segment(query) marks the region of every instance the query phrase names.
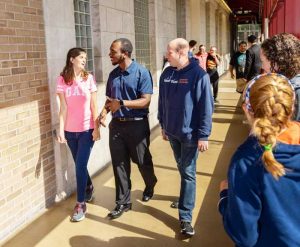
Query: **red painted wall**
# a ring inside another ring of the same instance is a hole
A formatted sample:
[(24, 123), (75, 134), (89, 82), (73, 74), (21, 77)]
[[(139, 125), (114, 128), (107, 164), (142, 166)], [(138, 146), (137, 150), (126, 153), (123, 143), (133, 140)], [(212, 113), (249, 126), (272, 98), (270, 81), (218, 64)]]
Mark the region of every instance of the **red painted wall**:
[[(265, 0), (264, 3), (263, 16), (263, 20), (265, 18), (269, 18), (269, 37), (270, 37), (278, 33), (286, 32), (291, 33), (295, 35), (300, 38), (300, 0)], [(275, 5), (276, 7), (275, 12), (271, 13), (273, 12)]]
[(285, 31), (294, 34), (300, 38), (300, 1), (298, 0), (286, 0), (285, 3), (285, 10), (287, 17), (286, 15), (285, 24)]

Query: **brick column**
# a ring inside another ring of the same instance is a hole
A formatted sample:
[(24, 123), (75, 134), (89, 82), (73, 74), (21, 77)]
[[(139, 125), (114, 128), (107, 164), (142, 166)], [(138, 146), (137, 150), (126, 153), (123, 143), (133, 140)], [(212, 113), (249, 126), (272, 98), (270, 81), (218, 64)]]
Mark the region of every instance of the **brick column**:
[(49, 95), (44, 23), (42, 0), (26, 0), (20, 1), (2, 0), (0, 4), (0, 117), (0, 195), (0, 241), (10, 236), (12, 232), (29, 222), (53, 203), (56, 192), (56, 182), (51, 124), (50, 101)]

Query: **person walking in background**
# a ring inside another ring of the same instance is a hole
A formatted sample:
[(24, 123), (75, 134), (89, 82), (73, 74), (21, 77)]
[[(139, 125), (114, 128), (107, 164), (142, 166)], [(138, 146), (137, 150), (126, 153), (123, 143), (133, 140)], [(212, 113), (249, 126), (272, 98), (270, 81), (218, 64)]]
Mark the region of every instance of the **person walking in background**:
[(205, 46), (201, 44), (199, 47), (199, 49), (198, 53), (196, 53), (194, 57), (198, 59), (199, 61), (199, 66), (206, 71), (207, 70), (206, 66), (208, 53), (206, 52), (206, 48)]
[[(246, 83), (244, 79), (244, 72), (246, 60), (246, 56), (247, 44), (245, 41), (241, 41), (239, 44), (239, 51), (235, 52), (230, 61), (229, 71), (230, 71), (232, 80), (233, 79), (236, 78), (236, 91), (239, 93), (243, 93), (243, 91), (246, 85)], [(235, 71), (235, 76), (234, 73), (234, 69)]]
[(255, 35), (252, 35), (248, 36), (248, 41), (249, 47), (247, 51), (246, 52), (246, 61), (244, 73), (244, 79), (245, 81), (249, 81), (261, 73), (261, 68), (260, 51), (260, 47), (257, 43), (257, 39)]
[(279, 247), (284, 246), (295, 247), (300, 246), (300, 215), (298, 209), (300, 194), (300, 123), (291, 121), (294, 101), (294, 90), (286, 77), (278, 74), (268, 74), (257, 77), (249, 82), (244, 92), (244, 101), (243, 108), (251, 127), (251, 133), (243, 144), (237, 150), (232, 158), (228, 173), (228, 180), (220, 183), (220, 200), (218, 206), (223, 218), (224, 228), (236, 245), (241, 247), (246, 246), (264, 247), (269, 246)]
[(210, 50), (207, 57), (207, 63), (206, 68), (207, 66), (207, 72), (209, 75), (211, 84), (213, 89), (213, 93), (214, 103), (219, 103), (219, 100), (217, 99), (218, 93), (219, 75), (217, 69), (218, 65), (220, 64), (221, 60), (220, 56), (217, 53), (217, 49), (215, 46), (211, 46)]
[(162, 71), (166, 70), (164, 69), (171, 65), (169, 64), (168, 60), (164, 54), (163, 58), (163, 62)]
[(300, 99), (300, 40), (292, 34), (284, 33), (274, 35), (274, 36), (264, 41), (261, 46), (261, 52), (260, 56), (262, 63), (262, 69), (266, 72), (274, 72), (279, 73), (285, 76), (290, 79), (295, 91), (296, 101), (295, 99), (294, 119), (300, 122), (300, 105), (299, 107)]
[(180, 192), (178, 210), (179, 208), (179, 217), (181, 233), (192, 236), (195, 232), (191, 224), (192, 220), (192, 214), (195, 203), (196, 179), (196, 163), (199, 151), (204, 153), (208, 148), (208, 138), (211, 132), (213, 108), (213, 101), (209, 77), (205, 71), (199, 67), (198, 59), (188, 57), (188, 43), (185, 39), (179, 38), (169, 42), (167, 49), (167, 57), (171, 66), (165, 69), (160, 78), (159, 89), (159, 98), (158, 117), (162, 130), (162, 135), (164, 140), (169, 140), (178, 168), (181, 178)]
[(188, 54), (189, 58), (192, 58), (194, 56), (194, 52), (196, 48), (197, 42), (196, 40), (190, 40), (189, 43), (189, 49)]
[(57, 80), (57, 93), (59, 100), (59, 131), (57, 138), (60, 143), (67, 143), (71, 151), (75, 163), (76, 171), (77, 195), (77, 200), (71, 220), (75, 222), (85, 219), (86, 207), (85, 201), (91, 201), (94, 189), (92, 182), (87, 169), (88, 162), (94, 142), (100, 139), (99, 125), (97, 119), (98, 115), (97, 104), (97, 89), (94, 77), (84, 69), (86, 64), (87, 57), (85, 49), (80, 48), (71, 48), (68, 52), (65, 66)]
[(116, 192), (116, 207), (107, 215), (111, 220), (119, 217), (125, 212), (131, 209), (131, 178), (130, 180), (131, 167), (130, 160), (137, 164), (146, 186), (144, 190), (142, 200), (146, 202), (150, 200), (154, 193), (154, 187), (157, 182), (157, 179), (154, 173), (152, 158), (149, 148), (150, 142), (150, 131), (148, 119), (149, 107), (150, 102), (153, 91), (153, 83), (150, 73), (147, 69), (131, 59), (131, 56), (133, 48), (131, 42), (127, 39), (121, 38), (112, 42), (109, 55), (111, 60), (112, 65), (118, 65), (109, 75), (106, 88), (106, 93), (107, 99), (104, 107), (99, 117), (100, 124), (105, 126), (105, 120), (108, 112), (112, 112), (112, 119), (109, 125), (109, 143), (115, 180)]

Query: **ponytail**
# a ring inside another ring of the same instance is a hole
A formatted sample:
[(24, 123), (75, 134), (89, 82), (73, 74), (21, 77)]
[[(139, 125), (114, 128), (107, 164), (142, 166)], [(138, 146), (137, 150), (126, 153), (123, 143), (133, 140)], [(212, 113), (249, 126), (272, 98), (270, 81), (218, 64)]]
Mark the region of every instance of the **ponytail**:
[(254, 135), (258, 138), (259, 142), (263, 148), (262, 160), (266, 170), (276, 179), (280, 179), (278, 178), (284, 175), (285, 175), (285, 171), (284, 166), (275, 159), (273, 152), (273, 148), (275, 147), (276, 143), (276, 136), (280, 133), (277, 133), (281, 130), (271, 125), (270, 121), (266, 119), (259, 119), (254, 122), (253, 129), (253, 131)]
[(266, 170), (276, 179), (278, 179), (285, 174), (284, 166), (275, 159), (273, 152), (273, 150), (276, 145), (276, 138), (286, 127), (287, 129), (292, 114), (294, 98), (294, 91), (289, 83), (288, 79), (283, 76), (276, 74), (268, 74), (266, 75), (260, 76), (248, 84), (245, 95), (245, 102), (248, 102), (247, 108), (253, 115), (255, 120), (252, 127), (252, 132), (257, 138), (263, 149), (262, 160)]

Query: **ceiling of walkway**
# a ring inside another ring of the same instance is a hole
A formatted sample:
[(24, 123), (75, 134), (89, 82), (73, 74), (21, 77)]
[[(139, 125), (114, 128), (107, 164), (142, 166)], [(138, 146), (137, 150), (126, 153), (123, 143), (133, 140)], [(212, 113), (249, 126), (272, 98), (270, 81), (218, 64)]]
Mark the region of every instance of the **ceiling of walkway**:
[(260, 5), (262, 5), (263, 1), (264, 0), (225, 0), (226, 2), (233, 12), (233, 14), (237, 16), (238, 18), (238, 22), (242, 22), (246, 23), (251, 22), (259, 22), (260, 20)]
[(255, 13), (258, 13), (259, 11), (259, 5), (261, 1), (262, 0), (225, 0), (231, 9), (234, 11), (243, 9), (244, 10), (249, 10)]

